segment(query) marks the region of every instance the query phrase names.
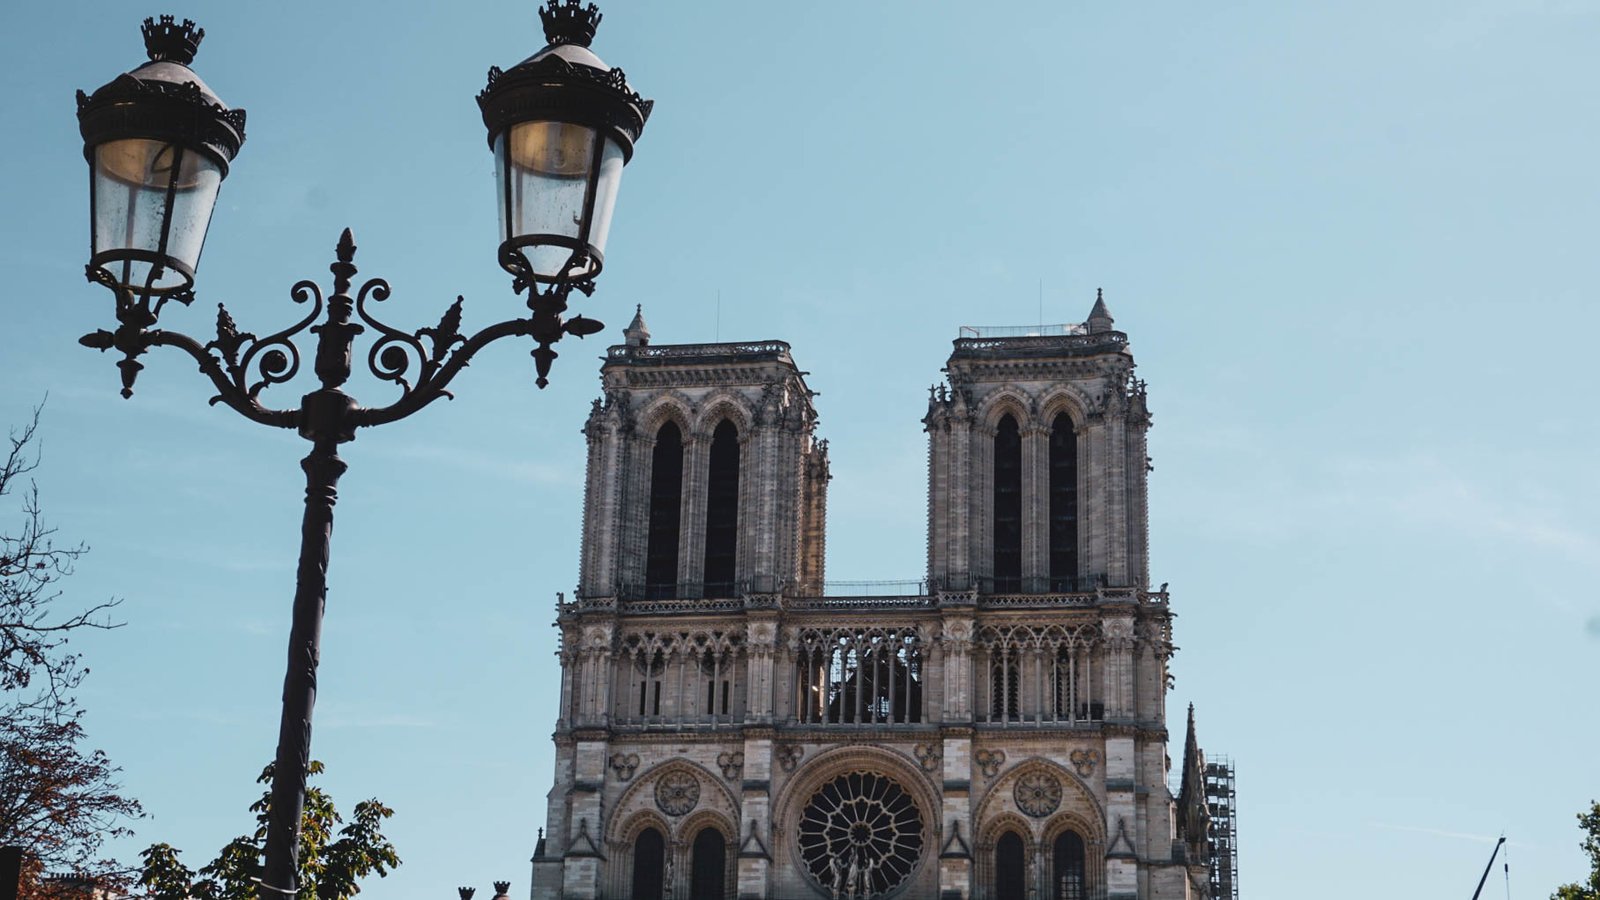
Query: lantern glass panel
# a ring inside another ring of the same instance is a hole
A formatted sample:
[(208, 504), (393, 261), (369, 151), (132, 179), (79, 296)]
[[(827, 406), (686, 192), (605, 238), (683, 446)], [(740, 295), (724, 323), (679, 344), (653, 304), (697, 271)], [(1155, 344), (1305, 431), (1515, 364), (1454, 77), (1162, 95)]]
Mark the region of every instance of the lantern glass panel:
[(539, 279), (550, 281), (583, 276), (595, 265), (587, 259), (589, 222), (591, 211), (591, 174), (594, 169), (596, 133), (593, 128), (557, 122), (539, 121), (516, 124), (495, 143), (500, 190), (502, 240), (515, 242)]
[(616, 142), (608, 138), (603, 148), (595, 192), (589, 242), (595, 253), (603, 257), (612, 221), (614, 208), (624, 167), (623, 151)]
[(110, 273), (117, 282), (136, 291), (169, 291), (191, 284), (222, 179), (221, 167), (208, 155), (160, 140), (129, 138), (96, 145), (92, 187), (94, 207), (93, 250), (95, 262)]

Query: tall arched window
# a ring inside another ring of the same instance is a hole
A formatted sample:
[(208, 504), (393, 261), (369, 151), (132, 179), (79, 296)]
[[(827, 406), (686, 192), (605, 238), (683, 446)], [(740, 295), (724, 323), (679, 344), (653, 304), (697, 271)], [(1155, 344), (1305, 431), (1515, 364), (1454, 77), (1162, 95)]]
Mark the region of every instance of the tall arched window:
[(1053, 900), (1087, 900), (1085, 853), (1083, 840), (1075, 831), (1067, 830), (1055, 839), (1053, 851)]
[(679, 534), (682, 493), (683, 455), (682, 434), (677, 424), (668, 420), (658, 431), (653, 452), (647, 541), (645, 583), (646, 596), (653, 598), (669, 597), (677, 593)]
[(1073, 421), (1067, 414), (1061, 413), (1053, 420), (1049, 440), (1049, 559), (1051, 591), (1071, 591), (1077, 589), (1078, 561), (1077, 444)]
[(1026, 900), (1026, 873), (1024, 855), (1024, 847), (1021, 837), (1012, 831), (1006, 831), (995, 844), (994, 877), (994, 900)]
[(991, 670), (991, 694), (990, 721), (1018, 721), (1020, 717), (1020, 672), (1016, 659), (1002, 658), (994, 661)]
[(662, 833), (653, 827), (646, 827), (635, 840), (633, 851), (632, 890), (630, 896), (634, 900), (663, 900), (663, 869), (665, 845)]
[(1008, 413), (999, 422), (994, 440), (993, 503), (993, 566), (994, 592), (1018, 591), (1021, 587), (1022, 529), (1022, 449), (1018, 422)]
[(724, 900), (726, 893), (725, 861), (726, 847), (724, 836), (714, 828), (706, 827), (699, 832), (693, 841), (690, 881), (690, 900)]
[(740, 451), (737, 429), (729, 420), (723, 420), (714, 431), (710, 448), (706, 513), (706, 536), (703, 574), (704, 592), (706, 597), (728, 597), (733, 595), (737, 542)]

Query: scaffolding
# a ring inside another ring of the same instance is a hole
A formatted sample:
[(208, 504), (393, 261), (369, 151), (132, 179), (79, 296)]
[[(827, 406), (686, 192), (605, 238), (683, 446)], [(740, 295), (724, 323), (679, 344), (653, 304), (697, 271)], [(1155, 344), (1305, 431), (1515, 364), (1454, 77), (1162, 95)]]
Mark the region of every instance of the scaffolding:
[(1232, 758), (1219, 756), (1205, 764), (1204, 790), (1210, 817), (1209, 840), (1211, 853), (1210, 864), (1210, 900), (1238, 900), (1238, 863), (1235, 776)]

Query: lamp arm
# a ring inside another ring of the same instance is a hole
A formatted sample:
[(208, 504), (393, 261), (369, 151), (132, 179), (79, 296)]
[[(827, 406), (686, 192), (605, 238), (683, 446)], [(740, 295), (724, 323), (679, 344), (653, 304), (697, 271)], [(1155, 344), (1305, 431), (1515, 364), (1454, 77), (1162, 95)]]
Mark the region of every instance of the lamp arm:
[[(352, 412), (357, 427), (371, 427), (402, 419), (443, 397), (454, 399), (447, 387), (481, 349), (502, 338), (534, 335), (536, 319), (531, 317), (508, 320), (486, 327), (470, 337), (463, 338), (458, 335), (450, 343), (461, 342), (444, 360), (432, 359), (425, 355), (416, 386), (406, 385), (402, 377), (406, 367), (390, 366), (391, 374), (387, 375), (378, 368), (381, 363), (393, 363), (398, 357), (392, 352), (385, 357), (379, 350), (386, 345), (398, 351), (389, 334), (375, 343), (369, 356), (373, 372), (378, 377), (400, 383), (405, 391), (399, 399), (385, 407), (362, 408)], [(396, 333), (406, 343), (421, 348), (413, 336)], [(450, 308), (458, 317), (461, 300)], [(374, 321), (362, 315), (370, 324)]]
[(202, 373), (210, 378), (219, 393), (208, 401), (213, 405), (220, 402), (228, 406), (246, 418), (261, 424), (285, 428), (296, 428), (298, 411), (272, 409), (264, 406), (255, 398), (255, 392), (241, 388), (242, 372), (225, 372), (223, 362), (192, 337), (181, 333), (157, 329), (146, 333), (146, 346), (171, 346), (187, 353), (196, 360)]

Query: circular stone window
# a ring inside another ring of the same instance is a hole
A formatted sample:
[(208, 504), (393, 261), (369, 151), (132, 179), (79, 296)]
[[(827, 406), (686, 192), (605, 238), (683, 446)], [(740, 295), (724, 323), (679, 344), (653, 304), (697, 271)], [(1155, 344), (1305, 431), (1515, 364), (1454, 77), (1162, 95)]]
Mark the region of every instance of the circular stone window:
[(798, 846), (808, 876), (831, 897), (864, 900), (883, 896), (906, 883), (923, 851), (925, 825), (914, 801), (900, 785), (881, 774), (859, 771), (844, 774), (823, 785), (808, 801), (798, 825)]

